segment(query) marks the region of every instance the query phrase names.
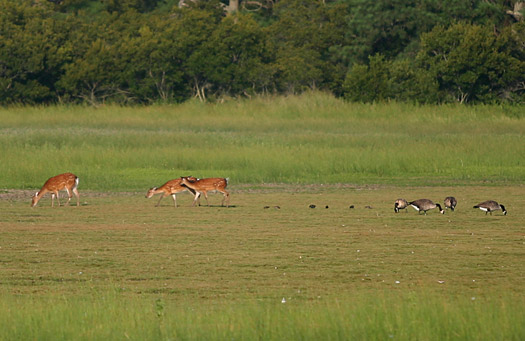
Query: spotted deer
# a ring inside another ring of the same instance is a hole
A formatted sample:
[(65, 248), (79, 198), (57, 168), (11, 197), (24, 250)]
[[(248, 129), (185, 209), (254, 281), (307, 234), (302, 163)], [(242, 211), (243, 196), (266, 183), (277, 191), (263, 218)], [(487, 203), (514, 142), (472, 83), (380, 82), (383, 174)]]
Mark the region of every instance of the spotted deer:
[[(175, 208), (177, 207), (176, 194), (181, 192), (188, 191), (195, 195), (196, 193), (194, 190), (185, 186), (181, 182), (181, 178), (177, 178), (169, 181), (164, 184), (160, 187), (154, 187), (149, 189), (145, 197), (150, 198), (156, 194), (162, 193), (161, 197), (156, 205), (158, 207), (162, 199), (167, 196), (171, 195), (173, 199)], [(196, 181), (199, 179), (192, 177), (186, 177), (191, 181)]]
[(187, 177), (181, 177), (181, 183), (187, 187), (192, 189), (196, 192), (194, 200), (192, 205), (194, 206), (201, 195), (203, 193), (207, 203), (208, 207), (209, 205), (207, 193), (209, 191), (217, 191), (223, 193), (223, 199), (221, 203), (223, 207), (226, 200), (226, 206), (229, 207), (229, 193), (226, 189), (228, 182), (228, 178), (209, 178), (201, 179), (193, 181)]
[(32, 196), (32, 202), (31, 207), (35, 207), (39, 201), (46, 193), (51, 192), (52, 202), (52, 207), (54, 207), (54, 201), (56, 195), (58, 204), (60, 207), (59, 195), (59, 191), (65, 189), (68, 195), (68, 200), (66, 205), (68, 205), (74, 193), (77, 199), (77, 206), (79, 206), (79, 194), (77, 189), (79, 181), (78, 177), (71, 173), (65, 173), (50, 178), (46, 181), (41, 189), (36, 194)]

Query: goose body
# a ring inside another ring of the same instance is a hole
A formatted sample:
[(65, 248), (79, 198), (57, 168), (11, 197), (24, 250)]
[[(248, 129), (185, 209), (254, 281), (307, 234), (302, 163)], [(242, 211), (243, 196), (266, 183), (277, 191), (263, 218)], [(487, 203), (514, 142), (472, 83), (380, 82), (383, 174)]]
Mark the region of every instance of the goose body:
[(478, 204), (478, 205), (473, 206), (473, 208), (478, 208), (483, 211), (485, 211), (486, 214), (489, 213), (492, 215), (492, 211), (502, 210), (504, 216), (505, 215), (507, 214), (507, 210), (506, 210), (504, 205), (500, 204), (499, 205), (496, 201), (490, 200), (489, 200)]
[(441, 205), (432, 201), (428, 199), (418, 199), (420, 200), (413, 201), (408, 204), (411, 206), (419, 212), (424, 212), (426, 216), (427, 211), (435, 208), (439, 208), (440, 213), (444, 215), (444, 211), (441, 206)]
[(448, 196), (450, 197), (446, 197), (444, 201), (444, 207), (446, 208), (450, 208), (452, 212), (454, 210), (457, 204), (457, 201), (455, 197), (454, 197)]
[(408, 206), (408, 202), (404, 199), (400, 199), (402, 198), (395, 200), (394, 208), (394, 212), (397, 213), (402, 209), (406, 209)]

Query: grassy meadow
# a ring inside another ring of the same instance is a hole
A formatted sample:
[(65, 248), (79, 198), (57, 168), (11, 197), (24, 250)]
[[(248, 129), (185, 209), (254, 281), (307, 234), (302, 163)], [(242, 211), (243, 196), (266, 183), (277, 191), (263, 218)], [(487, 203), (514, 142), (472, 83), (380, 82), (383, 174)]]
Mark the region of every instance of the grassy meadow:
[[(344, 103), (322, 93), (295, 97), (261, 98), (217, 104), (188, 103), (176, 106), (127, 107), (0, 107), (0, 339), (79, 340), (258, 339), (265, 340), (384, 339), (412, 340), (525, 340), (525, 279), (524, 186), (525, 126), (522, 108), (489, 106), (419, 106), (397, 103), (369, 105)], [(201, 177), (218, 176), (230, 177), (231, 208), (220, 207), (221, 194), (210, 194), (210, 207), (189, 207), (193, 198), (187, 193), (177, 194), (178, 209), (168, 197), (155, 207), (158, 197), (144, 198), (147, 189), (183, 174)], [(31, 210), (30, 197), (48, 177), (68, 170), (79, 176), (80, 207), (52, 207), (47, 195)], [(440, 203), (451, 194), (459, 200), (457, 210), (440, 215), (435, 209), (421, 216), (411, 208), (394, 214), (393, 203), (399, 196), (410, 200), (428, 198)], [(490, 198), (505, 204), (509, 215), (487, 215), (471, 206)]]
[(143, 190), (167, 179), (190, 174), (200, 177), (217, 176), (229, 177), (234, 184), (284, 183), (323, 184), (348, 183), (394, 183), (402, 185), (437, 184), (522, 183), (525, 179), (525, 138), (525, 123), (523, 107), (473, 106), (419, 106), (395, 103), (371, 105), (346, 103), (324, 94), (310, 94), (298, 97), (260, 98), (248, 101), (235, 101), (209, 105), (193, 102), (176, 106), (126, 107), (106, 106), (95, 109), (90, 107), (0, 108), (0, 152), (2, 156), (0, 188), (34, 189), (50, 176), (67, 170), (79, 175), (82, 188), (100, 191), (118, 191)]

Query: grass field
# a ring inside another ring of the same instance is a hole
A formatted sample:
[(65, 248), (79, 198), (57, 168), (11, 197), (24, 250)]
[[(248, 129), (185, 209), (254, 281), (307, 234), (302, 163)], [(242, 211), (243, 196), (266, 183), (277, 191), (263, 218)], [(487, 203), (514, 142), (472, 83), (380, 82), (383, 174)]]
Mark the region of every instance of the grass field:
[[(303, 339), (383, 339), (393, 335), (401, 339), (522, 339), (525, 300), (523, 294), (525, 237), (523, 230), (524, 213), (518, 208), (525, 204), (522, 186), (490, 187), (469, 187), (325, 186), (321, 188), (284, 185), (256, 189), (232, 188), (232, 208), (219, 207), (220, 194), (210, 196), (212, 207), (189, 207), (192, 197), (188, 194), (180, 194), (177, 210), (167, 198), (160, 207), (154, 207), (155, 199), (145, 199), (143, 193), (102, 194), (97, 192), (81, 191), (81, 207), (50, 208), (50, 199), (44, 199), (33, 210), (20, 191), (10, 191), (2, 196), (1, 246), (2, 268), (0, 275), (3, 322), (0, 338), (39, 338), (43, 335), (71, 338), (154, 339), (185, 338), (238, 339)], [(414, 211), (393, 213), (393, 202), (397, 196), (442, 198), (452, 194), (459, 198), (458, 210), (443, 215), (431, 211), (425, 216)], [(495, 213), (491, 216), (471, 207), (474, 202), (488, 198), (506, 198), (507, 216)]]
[[(205, 339), (280, 340), (289, 339), (525, 340), (525, 297), (524, 293), (525, 220), (523, 118), (516, 108), (482, 107), (422, 107), (402, 105), (350, 105), (317, 94), (311, 98), (265, 99), (205, 106), (193, 103), (175, 107), (119, 108), (22, 108), (0, 109), (0, 160), (0, 339), (78, 340), (107, 339)], [(211, 207), (189, 207), (193, 198), (187, 193), (178, 194), (178, 209), (168, 197), (156, 208), (157, 197), (145, 199), (147, 188), (188, 172), (196, 176), (230, 176), (231, 208), (220, 207), (221, 194), (210, 194)], [(69, 170), (80, 176), (81, 207), (51, 208), (48, 195), (31, 210), (30, 197), (49, 176)], [(421, 216), (411, 209), (394, 214), (393, 200), (427, 198), (440, 202), (451, 194), (459, 200), (457, 210), (441, 215), (435, 210)], [(487, 215), (471, 206), (489, 198), (505, 204), (509, 215)]]
[(0, 174), (0, 188), (32, 189), (41, 186), (44, 180), (53, 175), (67, 170), (79, 175), (82, 188), (103, 191), (140, 191), (181, 175), (229, 177), (232, 184), (289, 183), (336, 183), (430, 185), (523, 183), (525, 179), (525, 120), (523, 107), (473, 106), (419, 106), (395, 103), (372, 105), (346, 103), (323, 94), (311, 94), (299, 97), (281, 98), (266, 98), (212, 105), (190, 103), (177, 106), (158, 106), (142, 108), (115, 107), (87, 108), (82, 107), (0, 108)]

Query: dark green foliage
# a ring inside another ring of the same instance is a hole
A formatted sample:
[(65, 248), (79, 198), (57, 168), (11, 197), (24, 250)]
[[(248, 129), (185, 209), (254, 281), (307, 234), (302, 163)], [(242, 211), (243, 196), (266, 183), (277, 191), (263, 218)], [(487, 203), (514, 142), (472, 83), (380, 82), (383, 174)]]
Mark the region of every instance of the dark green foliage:
[(497, 34), (490, 27), (466, 24), (457, 24), (447, 28), (439, 26), (429, 33), (422, 35), (421, 47), (416, 59), (420, 68), (424, 71), (429, 72), (439, 85), (439, 91), (444, 100), (464, 102), (491, 102), (501, 98), (512, 100), (518, 100), (523, 97), (525, 80), (525, 52), (523, 48), (524, 38), (517, 36), (515, 31), (508, 28)]
[(0, 6), (0, 103), (14, 103), (18, 102), (35, 103), (48, 101), (52, 99), (54, 90), (54, 83), (60, 76), (60, 66), (64, 61), (64, 50), (62, 46), (65, 42), (66, 22), (59, 22), (51, 18), (53, 13), (44, 7), (29, 6), (24, 2), (20, 3), (1, 1)]
[(345, 98), (352, 101), (372, 102), (388, 100), (408, 101), (422, 103), (434, 103), (439, 102), (437, 87), (437, 82), (431, 77), (429, 73), (417, 68), (409, 60), (391, 61), (385, 60), (384, 56), (380, 55), (370, 57), (369, 65), (361, 64), (355, 64), (348, 73), (344, 83)]
[(414, 55), (417, 45), (418, 38), (423, 32), (428, 32), (437, 25), (447, 25), (456, 21), (475, 21), (490, 25), (501, 23), (505, 12), (504, 7), (482, 0), (463, 1), (449, 0), (383, 0), (370, 1), (363, 0), (342, 0), (348, 4), (350, 9), (347, 16), (347, 28), (346, 32), (348, 44), (342, 52), (350, 62), (366, 62), (369, 55), (381, 54), (390, 59), (402, 54)]
[(0, 104), (23, 103), (84, 102), (95, 105), (106, 102), (132, 103), (179, 102), (195, 97), (206, 100), (266, 93), (300, 93), (306, 90), (319, 89), (355, 101), (373, 101), (392, 100), (437, 103), (454, 101), (475, 103), (484, 102), (524, 102), (525, 24), (505, 13), (513, 7), (513, 2), (505, 0), (473, 0), (468, 2), (427, 0), (421, 1), (373, 1), (355, 0), (321, 1), (282, 0), (271, 2), (240, 2), (239, 12), (227, 13), (228, 1), (185, 1), (181, 9), (177, 0), (64, 0), (60, 1), (0, 0)]
[(344, 45), (344, 35), (345, 25), (344, 20), (345, 6), (326, 6), (320, 1), (312, 1), (291, 0), (278, 2), (274, 11), (278, 20), (270, 26), (268, 31), (274, 47), (276, 56), (275, 69), (277, 76), (277, 86), (280, 91), (291, 92), (301, 92), (307, 89), (318, 88), (326, 88), (331, 89), (341, 84), (345, 67), (337, 63), (333, 63), (332, 47)]
[(107, 11), (111, 12), (115, 11), (116, 12), (122, 13), (130, 10), (134, 10), (138, 12), (147, 12), (153, 10), (161, 2), (164, 0), (106, 0), (104, 1)]

